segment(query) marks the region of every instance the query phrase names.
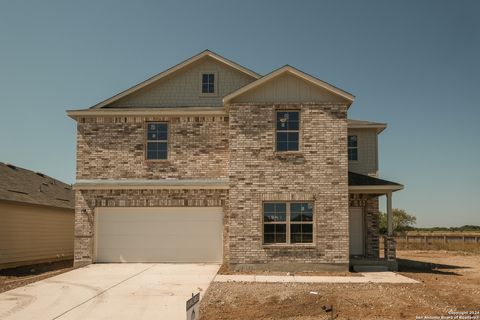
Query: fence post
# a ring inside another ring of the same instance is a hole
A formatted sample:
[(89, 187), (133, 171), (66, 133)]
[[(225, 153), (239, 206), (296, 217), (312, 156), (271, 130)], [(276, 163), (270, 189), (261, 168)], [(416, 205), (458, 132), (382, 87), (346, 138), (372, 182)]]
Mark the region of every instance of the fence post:
[(405, 241), (406, 239), (406, 249), (408, 249), (408, 234), (406, 234), (405, 239), (406, 237)]

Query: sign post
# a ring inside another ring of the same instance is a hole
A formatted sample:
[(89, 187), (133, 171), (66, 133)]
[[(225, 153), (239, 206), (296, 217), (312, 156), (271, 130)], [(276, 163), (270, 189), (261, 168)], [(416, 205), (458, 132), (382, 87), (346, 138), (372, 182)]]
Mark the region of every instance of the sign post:
[(188, 300), (186, 302), (186, 319), (189, 320), (198, 320), (199, 318), (199, 307), (200, 293), (197, 293), (195, 296), (192, 292), (192, 297)]

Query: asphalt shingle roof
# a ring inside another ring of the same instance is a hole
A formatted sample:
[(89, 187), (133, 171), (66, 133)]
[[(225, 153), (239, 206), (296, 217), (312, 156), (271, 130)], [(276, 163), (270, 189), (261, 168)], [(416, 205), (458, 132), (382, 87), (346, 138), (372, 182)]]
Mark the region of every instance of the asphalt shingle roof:
[(0, 200), (4, 200), (39, 205), (63, 208), (74, 209), (74, 192), (71, 186), (41, 173), (37, 173), (26, 169), (0, 162)]
[(388, 185), (401, 186), (401, 184), (373, 177), (352, 172), (348, 172), (348, 184), (351, 186), (369, 186)]

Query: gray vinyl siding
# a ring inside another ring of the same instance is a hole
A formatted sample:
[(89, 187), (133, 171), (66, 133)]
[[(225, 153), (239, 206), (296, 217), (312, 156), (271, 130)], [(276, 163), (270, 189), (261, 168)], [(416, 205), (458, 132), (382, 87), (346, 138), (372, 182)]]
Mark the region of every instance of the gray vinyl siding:
[(292, 74), (283, 74), (267, 82), (233, 99), (230, 103), (264, 103), (273, 102), (277, 103), (300, 102), (326, 102), (345, 103), (346, 100), (324, 89), (314, 85)]
[(348, 135), (357, 135), (358, 147), (358, 160), (349, 161), (349, 171), (369, 175), (377, 175), (378, 171), (378, 139), (376, 129), (370, 129), (348, 129)]
[[(113, 108), (139, 107), (137, 108), (158, 107), (193, 107), (198, 106), (219, 107), (223, 106), (222, 100), (224, 96), (257, 79), (209, 57), (205, 57), (187, 67), (148, 86), (107, 106)], [(214, 95), (208, 94), (201, 94), (201, 75), (204, 73), (215, 73), (215, 78), (217, 91)]]

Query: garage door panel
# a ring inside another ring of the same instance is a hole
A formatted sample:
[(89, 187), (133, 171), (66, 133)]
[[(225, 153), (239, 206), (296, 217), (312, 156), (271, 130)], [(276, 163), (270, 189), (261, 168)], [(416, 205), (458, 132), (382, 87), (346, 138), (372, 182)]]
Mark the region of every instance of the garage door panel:
[(96, 261), (101, 262), (222, 262), (222, 248), (223, 212), (221, 207), (179, 207), (165, 208), (98, 208), (96, 215)]

